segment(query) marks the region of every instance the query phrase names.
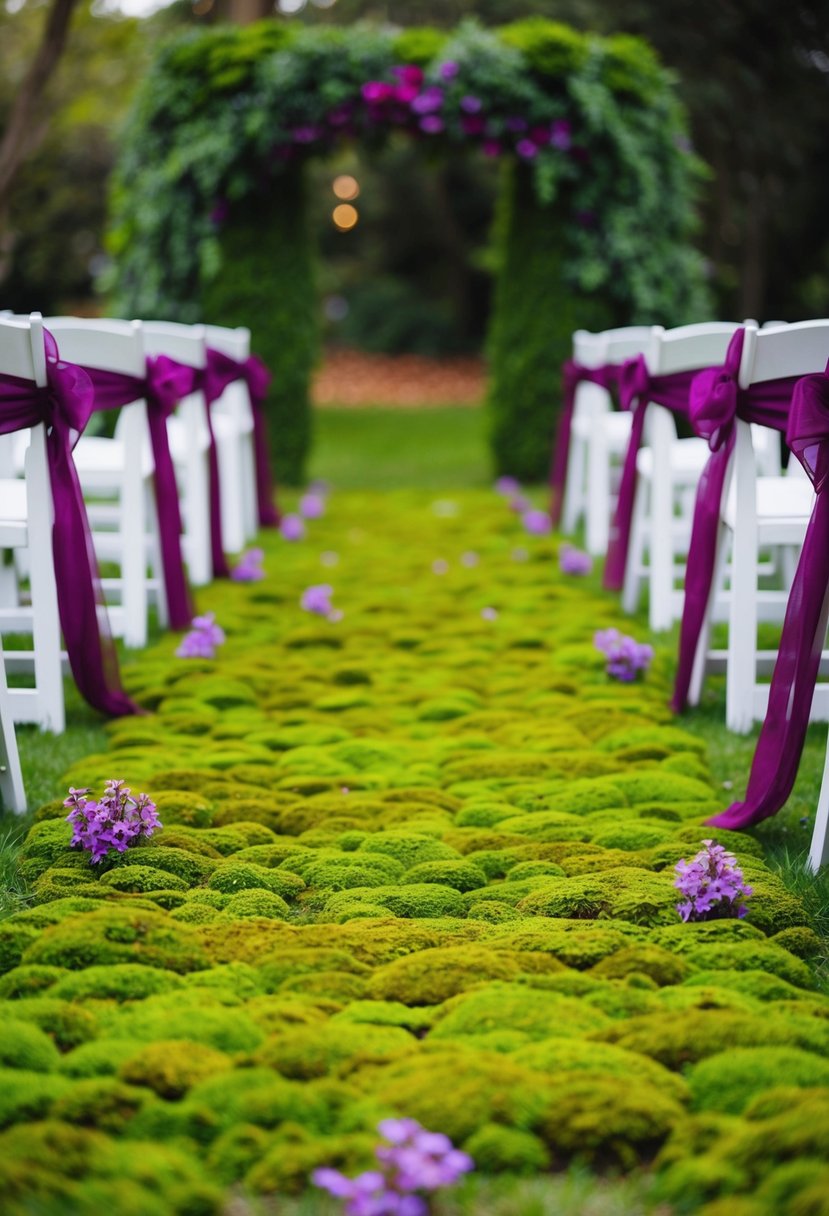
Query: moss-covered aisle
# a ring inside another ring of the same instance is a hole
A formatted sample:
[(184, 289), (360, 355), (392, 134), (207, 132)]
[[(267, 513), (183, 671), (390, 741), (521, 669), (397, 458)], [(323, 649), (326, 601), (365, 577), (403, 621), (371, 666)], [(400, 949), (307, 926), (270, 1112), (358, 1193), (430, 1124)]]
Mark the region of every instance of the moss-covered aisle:
[[(681, 925), (674, 908), (673, 865), (707, 835), (700, 821), (719, 805), (698, 740), (673, 724), (666, 709), (670, 656), (659, 654), (646, 682), (628, 687), (608, 679), (591, 639), (596, 628), (624, 624), (612, 600), (559, 573), (552, 539), (526, 536), (502, 500), (480, 492), (441, 499), (405, 494), (335, 496), (302, 543), (267, 538), (265, 582), (216, 586), (201, 598), (229, 635), (216, 661), (177, 659), (169, 637), (128, 670), (130, 688), (154, 714), (112, 724), (110, 750), (75, 766), (66, 784), (99, 788), (111, 776), (153, 795), (165, 830), (99, 873), (71, 849), (60, 803), (42, 809), (22, 855), (36, 905), (0, 925), (0, 1191), (6, 1213), (201, 1213), (220, 1211), (232, 1186), (254, 1194), (299, 1192), (320, 1163), (355, 1170), (370, 1161), (379, 1117), (407, 1114), (465, 1146), (482, 1172), (547, 1170), (577, 1159), (627, 1171), (656, 1160), (660, 1192), (676, 1210), (735, 1216), (818, 1216), (829, 1188), (829, 1000), (817, 994), (807, 960), (816, 943), (799, 904), (767, 869), (756, 841), (723, 833), (755, 890), (747, 920)], [(304, 589), (330, 583), (340, 620), (321, 619), (299, 608)]]

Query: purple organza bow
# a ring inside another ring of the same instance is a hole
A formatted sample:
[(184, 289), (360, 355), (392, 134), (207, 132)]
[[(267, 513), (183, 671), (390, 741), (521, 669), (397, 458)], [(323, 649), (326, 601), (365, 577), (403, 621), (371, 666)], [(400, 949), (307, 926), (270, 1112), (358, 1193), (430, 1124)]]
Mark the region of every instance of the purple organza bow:
[(648, 402), (655, 402), (681, 415), (688, 412), (688, 396), (694, 372), (686, 371), (657, 375), (650, 374), (642, 354), (622, 363), (619, 373), (619, 396), (622, 409), (634, 411), (630, 437), (623, 467), (615, 515), (612, 525), (603, 581), (607, 589), (618, 590), (623, 586), (629, 547), (637, 478), (637, 455), (641, 445)]
[(253, 354), (241, 361), (213, 348), (207, 348), (206, 396), (209, 403), (219, 398), (226, 387), (235, 380), (242, 379), (246, 382), (252, 409), (258, 519), (261, 527), (277, 527), (281, 517), (275, 503), (275, 490), (270, 467), (266, 417), (264, 404), (272, 377), (270, 372), (262, 360)]
[(745, 332), (740, 328), (733, 335), (722, 367), (702, 371), (694, 379), (690, 393), (690, 419), (698, 435), (707, 439), (712, 452), (698, 484), (687, 564), (677, 672), (672, 703), (674, 712), (680, 712), (686, 707), (694, 663), (713, 588), (723, 493), (735, 441), (735, 424), (737, 417), (781, 431), (786, 428), (792, 394), (798, 381), (796, 377), (762, 382), (743, 390), (737, 386)]
[(80, 692), (93, 707), (114, 716), (141, 712), (121, 688), (116, 652), (110, 636), (84, 502), (72, 455), (72, 447), (85, 427), (93, 408), (94, 389), (88, 376), (80, 367), (61, 361), (54, 337), (44, 330), (48, 382), (46, 388), (16, 377), (0, 375), (0, 433), (6, 434), (45, 423), (49, 474), (54, 504), (53, 557), (60, 619), (71, 670)]
[(550, 517), (554, 527), (559, 526), (563, 505), (571, 439), (572, 422), (577, 388), (580, 383), (589, 382), (610, 390), (616, 382), (619, 364), (606, 364), (592, 369), (568, 359), (562, 366), (562, 401), (549, 477), (550, 491)]
[(805, 739), (829, 615), (829, 495), (826, 491), (829, 474), (829, 364), (824, 374), (804, 376), (793, 385), (786, 436), (788, 444), (812, 480), (817, 496), (788, 600), (777, 660), (773, 671), (767, 712), (756, 746), (745, 801), (734, 803), (724, 812), (707, 821), (713, 825), (737, 830), (757, 823), (779, 811), (788, 798), (795, 780)]
[(183, 566), (181, 543), (182, 522), (174, 467), (170, 451), (166, 421), (181, 400), (195, 389), (197, 370), (164, 356), (147, 358), (145, 379), (127, 374), (89, 367), (84, 368), (94, 385), (94, 410), (107, 410), (121, 407), (141, 398), (146, 399), (148, 426), (154, 463), (154, 482), (164, 583), (171, 627), (176, 631), (188, 628), (195, 611)]

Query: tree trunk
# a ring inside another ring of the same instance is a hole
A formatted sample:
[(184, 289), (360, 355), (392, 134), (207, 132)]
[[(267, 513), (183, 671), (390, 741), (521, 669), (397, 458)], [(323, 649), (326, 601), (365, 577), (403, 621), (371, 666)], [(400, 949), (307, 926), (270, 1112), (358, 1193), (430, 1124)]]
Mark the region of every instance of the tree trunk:
[(52, 0), (38, 48), (13, 102), (5, 131), (0, 142), (0, 218), (5, 211), (12, 185), (20, 167), (46, 132), (45, 124), (37, 123), (37, 113), (40, 100), (63, 52), (71, 19), (77, 0)]

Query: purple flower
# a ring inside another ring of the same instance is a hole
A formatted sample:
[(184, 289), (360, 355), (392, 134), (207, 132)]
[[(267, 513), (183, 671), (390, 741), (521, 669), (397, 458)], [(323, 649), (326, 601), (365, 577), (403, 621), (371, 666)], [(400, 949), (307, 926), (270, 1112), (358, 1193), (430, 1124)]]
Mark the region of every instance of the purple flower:
[(303, 593), (300, 600), (300, 605), (303, 610), (310, 613), (326, 617), (330, 617), (334, 610), (330, 600), (334, 589), (329, 585), (311, 585)]
[(557, 150), (566, 151), (571, 147), (572, 139), (572, 130), (571, 123), (567, 120), (556, 120), (551, 124), (550, 133), (550, 142)]
[(392, 99), (394, 95), (394, 87), (386, 82), (376, 81), (370, 81), (363, 85), (361, 91), (364, 100), (372, 104), (381, 104)]
[(490, 622), (498, 619), (498, 612), (494, 607), (488, 606), (482, 609), (480, 614), (483, 619)]
[(440, 65), (438, 73), (441, 79), (445, 81), (451, 81), (458, 75), (459, 69), (459, 64), (455, 61), (446, 61)]
[(444, 100), (444, 90), (438, 86), (429, 86), (413, 101), (411, 107), (414, 112), (420, 115), (430, 114), (442, 108)]
[(479, 558), (478, 554), (472, 551), (466, 551), (461, 556), (460, 560), (462, 565), (467, 568), (475, 568), (479, 563)]
[(531, 128), (528, 134), (529, 140), (538, 148), (546, 146), (550, 143), (551, 136), (549, 128), (545, 126), (538, 125)]
[(491, 157), (496, 157), (500, 155), (502, 151), (502, 146), (499, 140), (493, 138), (489, 138), (484, 140), (481, 146), (485, 155)]
[(244, 552), (231, 572), (231, 578), (235, 581), (245, 582), (250, 581), (259, 581), (266, 577), (262, 565), (264, 558), (264, 551), (258, 547)]
[(67, 818), (73, 829), (71, 845), (83, 847), (90, 852), (92, 864), (96, 864), (105, 858), (112, 847), (121, 854), (141, 836), (148, 838), (163, 826), (158, 817), (156, 806), (147, 794), (142, 793), (134, 798), (124, 781), (112, 779), (105, 783), (104, 794), (100, 800), (87, 799), (90, 789), (70, 789), (63, 806), (70, 809)]
[(526, 120), (521, 117), (514, 116), (506, 119), (505, 124), (507, 130), (513, 133), (520, 133), (526, 130), (528, 125)]
[(589, 228), (594, 226), (596, 222), (596, 213), (588, 209), (581, 209), (576, 211), (575, 216), (576, 222), (582, 226)]
[(375, 1152), (380, 1169), (365, 1172), (351, 1180), (336, 1170), (327, 1168), (317, 1169), (311, 1177), (314, 1184), (343, 1201), (345, 1216), (427, 1216), (430, 1209), (426, 1196), (437, 1190), (454, 1184), (461, 1176), (474, 1168), (474, 1163), (468, 1155), (456, 1149), (446, 1135), (426, 1131), (414, 1119), (385, 1119), (377, 1126), (386, 1143), (379, 1145)]
[(428, 114), (420, 119), (419, 124), (420, 129), (425, 133), (430, 134), (438, 134), (444, 131), (445, 125), (443, 119), (435, 114)]
[(683, 858), (675, 867), (676, 878), (673, 885), (687, 898), (675, 907), (683, 922), (726, 918), (744, 918), (748, 909), (742, 901), (753, 894), (752, 888), (745, 883), (742, 871), (737, 865), (735, 856), (709, 839), (702, 842), (704, 848), (689, 862)]
[(225, 634), (221, 627), (215, 623), (215, 614), (211, 613), (196, 617), (192, 621), (192, 630), (183, 637), (181, 642), (175, 653), (178, 658), (215, 658), (215, 649), (225, 641)]
[(279, 526), (280, 533), (283, 539), (287, 541), (293, 542), (301, 540), (305, 537), (306, 531), (305, 525), (301, 517), (296, 514), (285, 514), (282, 519)]
[(480, 113), (483, 107), (483, 103), (480, 98), (472, 95), (465, 95), (460, 100), (460, 108), (466, 113), (472, 115)]
[(424, 78), (423, 71), (418, 65), (397, 65), (392, 68), (392, 72), (401, 84), (418, 88), (422, 86)]
[(445, 575), (449, 569), (449, 563), (444, 559), (436, 559), (432, 564), (432, 572), (437, 575)]
[(562, 572), (569, 575), (582, 576), (589, 574), (592, 570), (593, 562), (590, 555), (566, 544), (561, 546), (559, 554), (559, 565)]
[(308, 492), (301, 497), (299, 504), (299, 514), (306, 519), (316, 519), (322, 517), (325, 512), (325, 499), (321, 494), (314, 492)]
[(525, 138), (518, 141), (515, 148), (517, 154), (523, 159), (527, 160), (532, 159), (537, 155), (538, 149), (535, 143), (531, 139)]
[(522, 522), (525, 529), (530, 535), (548, 535), (552, 530), (552, 522), (547, 511), (532, 508), (525, 511), (522, 515)]
[(594, 636), (594, 646), (605, 655), (607, 661), (605, 670), (608, 675), (623, 682), (633, 682), (641, 672), (646, 672), (653, 658), (653, 649), (650, 645), (636, 642), (633, 638), (620, 634), (618, 630), (613, 628), (602, 631), (597, 631)]
[(521, 488), (519, 481), (515, 478), (510, 476), (500, 476), (496, 481), (494, 487), (496, 493), (506, 497), (511, 496), (520, 492)]

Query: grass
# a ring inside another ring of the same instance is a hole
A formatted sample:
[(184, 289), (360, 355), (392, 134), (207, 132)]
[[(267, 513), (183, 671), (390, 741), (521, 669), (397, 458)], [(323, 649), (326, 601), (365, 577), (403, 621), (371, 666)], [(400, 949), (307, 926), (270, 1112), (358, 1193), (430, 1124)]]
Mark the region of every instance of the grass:
[(482, 407), (447, 407), (420, 411), (388, 408), (318, 410), (315, 415), (315, 446), (311, 466), (311, 477), (326, 480), (339, 489), (365, 489), (382, 490), (405, 487), (428, 489), (471, 488), (486, 484), (490, 476), (490, 463), (486, 440), (486, 415)]

